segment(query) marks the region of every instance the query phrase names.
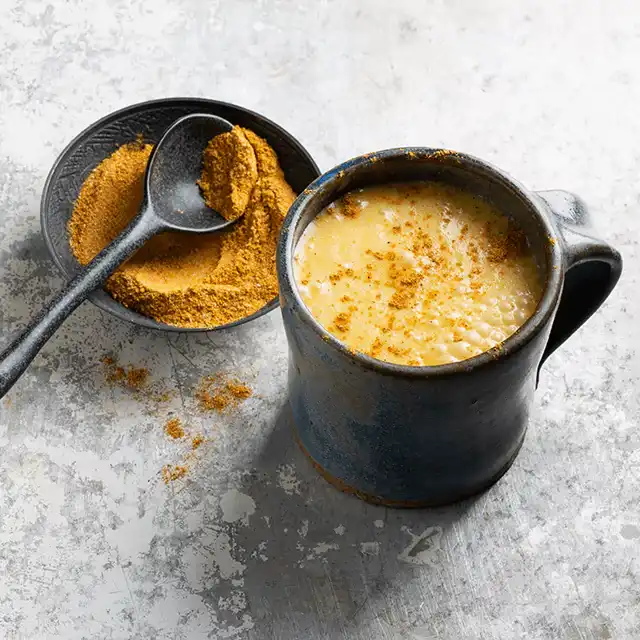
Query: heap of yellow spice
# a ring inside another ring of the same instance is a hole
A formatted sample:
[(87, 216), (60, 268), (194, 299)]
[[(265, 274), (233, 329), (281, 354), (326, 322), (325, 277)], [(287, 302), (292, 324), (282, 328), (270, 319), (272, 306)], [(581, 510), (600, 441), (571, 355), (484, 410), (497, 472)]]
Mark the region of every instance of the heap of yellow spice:
[[(285, 179), (274, 150), (265, 141), (250, 130), (235, 127), (232, 131), (218, 136), (211, 141), (203, 157), (203, 171), (199, 184), (207, 203), (230, 220), (242, 216), (229, 231), (210, 235), (168, 232), (152, 238), (107, 280), (105, 288), (122, 304), (158, 321), (181, 327), (212, 328), (239, 320), (257, 311), (276, 297), (278, 292), (275, 259), (277, 238), (285, 215), (295, 196)], [(71, 249), (80, 263), (86, 265), (121, 232), (138, 211), (142, 200), (144, 176), (152, 145), (138, 140), (122, 146), (97, 166), (83, 184), (68, 225)]]
[(200, 408), (204, 411), (215, 410), (219, 412), (223, 412), (230, 407), (235, 407), (252, 396), (253, 392), (251, 388), (247, 385), (238, 380), (232, 379), (228, 379), (224, 376), (218, 375), (203, 377), (195, 395)]

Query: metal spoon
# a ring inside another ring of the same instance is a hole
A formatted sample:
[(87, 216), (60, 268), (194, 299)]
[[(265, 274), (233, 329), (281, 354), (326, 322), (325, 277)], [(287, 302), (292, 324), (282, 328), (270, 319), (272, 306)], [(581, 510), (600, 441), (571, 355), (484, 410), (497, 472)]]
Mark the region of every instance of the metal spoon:
[(151, 153), (146, 171), (143, 202), (138, 214), (118, 237), (90, 262), (86, 267), (0, 354), (0, 399), (9, 390), (43, 346), (64, 321), (86, 298), (91, 292), (102, 285), (113, 271), (155, 234), (165, 231), (179, 231), (197, 233), (209, 233), (223, 230), (233, 224), (205, 205), (196, 182), (201, 177), (202, 155), (210, 139), (232, 129), (232, 125), (222, 118), (205, 114), (191, 114), (176, 121), (164, 134)]

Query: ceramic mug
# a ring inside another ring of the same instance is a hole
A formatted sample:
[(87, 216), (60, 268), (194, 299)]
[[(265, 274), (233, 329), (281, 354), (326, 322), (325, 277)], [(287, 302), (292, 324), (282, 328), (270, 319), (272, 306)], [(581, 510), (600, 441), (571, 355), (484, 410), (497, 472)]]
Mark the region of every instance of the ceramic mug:
[[(281, 307), (289, 348), (289, 397), (297, 440), (319, 471), (340, 488), (367, 500), (391, 506), (428, 506), (453, 502), (487, 489), (507, 471), (522, 445), (540, 366), (548, 356), (591, 316), (609, 295), (621, 275), (622, 262), (619, 253), (593, 233), (586, 208), (579, 198), (565, 191), (531, 192), (494, 166), (469, 155), (427, 148), (400, 148), (354, 158), (319, 177), (296, 200), (285, 219), (277, 256)], [(373, 185), (416, 180), (435, 180), (454, 185), (486, 198), (521, 225), (545, 277), (544, 293), (534, 314), (515, 334), (489, 351), (460, 362), (435, 366), (414, 367), (387, 363), (350, 350), (316, 321), (302, 300), (294, 278), (293, 263), (295, 248), (306, 226), (329, 204), (350, 190)]]

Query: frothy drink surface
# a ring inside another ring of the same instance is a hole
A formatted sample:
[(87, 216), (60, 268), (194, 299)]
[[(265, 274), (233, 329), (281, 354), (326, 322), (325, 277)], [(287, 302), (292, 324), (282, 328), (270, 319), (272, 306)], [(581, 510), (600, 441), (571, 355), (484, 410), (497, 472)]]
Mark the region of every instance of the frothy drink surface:
[(443, 184), (431, 182), (371, 187), (351, 192), (329, 206), (305, 229), (294, 256), (296, 281), (303, 300), (313, 316), (331, 333), (352, 349), (384, 361), (415, 366), (436, 365), (464, 360), (491, 349), (513, 334), (534, 312), (542, 292), (541, 276), (523, 234), (513, 221), (484, 200), (462, 190)]

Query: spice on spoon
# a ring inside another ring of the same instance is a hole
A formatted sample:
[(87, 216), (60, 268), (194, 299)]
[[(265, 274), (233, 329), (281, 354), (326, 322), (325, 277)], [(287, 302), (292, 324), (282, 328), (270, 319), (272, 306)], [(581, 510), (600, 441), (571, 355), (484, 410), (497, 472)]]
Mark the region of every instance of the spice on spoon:
[[(104, 286), (123, 305), (162, 322), (179, 327), (212, 328), (239, 320), (259, 310), (276, 297), (278, 292), (275, 259), (277, 239), (285, 215), (295, 196), (280, 167), (276, 153), (263, 139), (247, 129), (234, 127), (233, 131), (214, 137), (203, 157), (203, 171), (199, 184), (208, 203), (217, 205), (221, 214), (228, 216), (243, 215), (228, 232), (209, 235), (169, 232), (155, 236), (110, 276)], [(83, 184), (68, 225), (71, 249), (80, 263), (86, 265), (119, 234), (136, 214), (142, 201), (145, 170), (153, 146), (140, 139), (121, 146), (95, 168)]]
[(202, 175), (198, 182), (207, 206), (218, 212), (227, 220), (234, 220), (243, 215), (249, 203), (249, 199), (258, 180), (258, 169), (254, 149), (241, 128), (235, 127), (230, 133), (217, 136), (210, 141), (204, 153)]

